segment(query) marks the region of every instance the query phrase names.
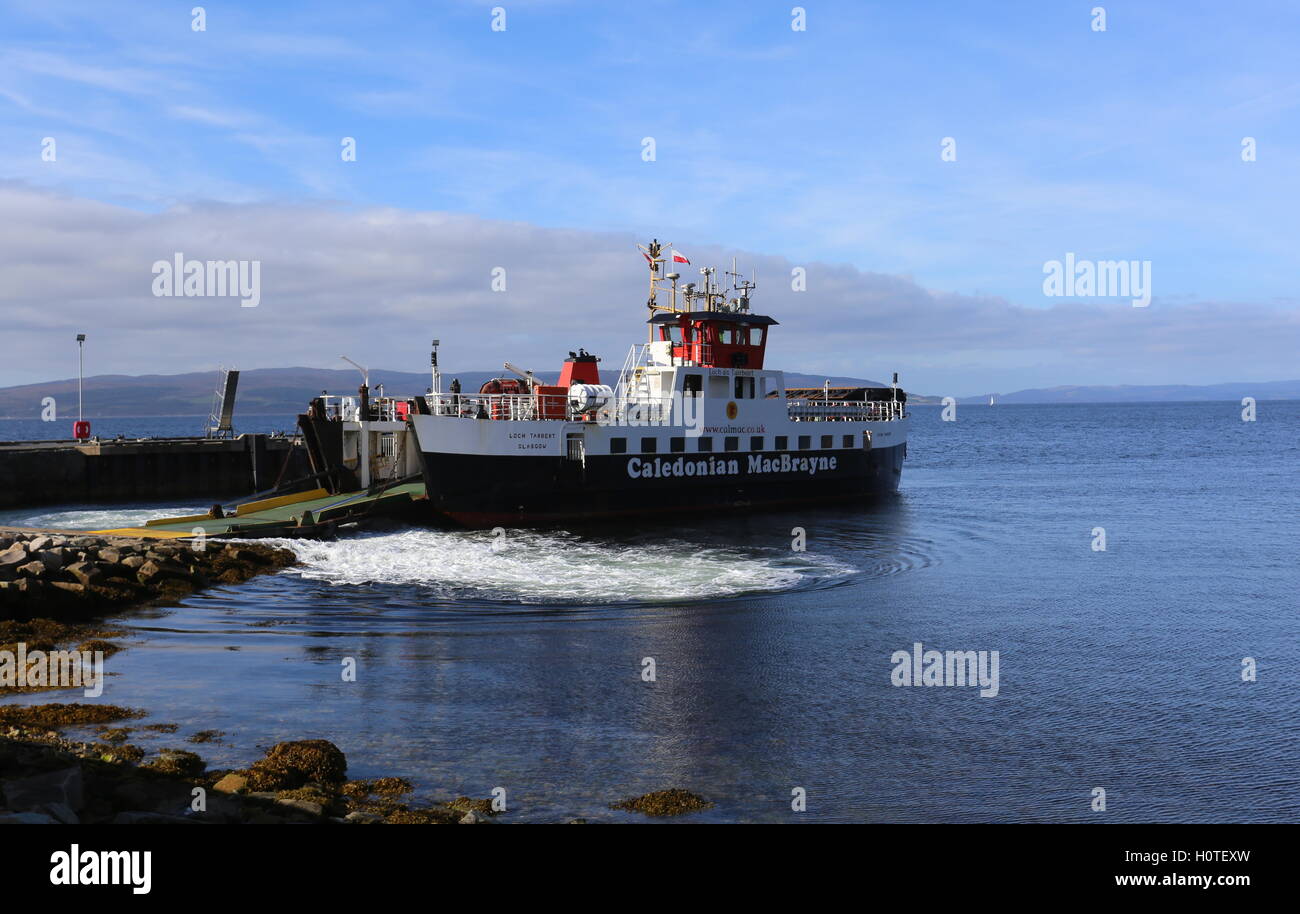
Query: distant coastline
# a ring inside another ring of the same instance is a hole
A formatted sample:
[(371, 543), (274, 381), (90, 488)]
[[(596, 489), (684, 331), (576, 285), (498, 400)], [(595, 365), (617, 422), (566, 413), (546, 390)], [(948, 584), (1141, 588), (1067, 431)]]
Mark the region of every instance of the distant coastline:
[[(993, 390), (955, 398), (959, 404), (987, 404), (991, 395), (996, 395), (997, 405), (1095, 403), (1152, 403), (1238, 401), (1247, 396), (1259, 401), (1300, 399), (1300, 380), (1261, 382), (1231, 382), (1207, 385), (1067, 385), (1006, 392)], [(219, 372), (208, 371), (173, 375), (99, 375), (85, 380), (85, 409), (93, 417), (208, 417)], [(354, 393), (361, 379), (355, 370), (301, 368), (251, 369), (241, 373), (236, 413), (245, 416), (293, 415), (303, 410), (309, 399), (326, 389), (334, 394)], [(61, 417), (75, 412), (77, 381), (73, 378), (0, 388), (0, 420), (40, 419), (45, 397), (54, 397)], [(374, 370), (370, 377), (372, 386), (383, 385), (391, 394), (420, 394), (430, 386), (428, 373)], [(834, 386), (888, 386), (885, 382), (864, 378), (786, 372), (789, 386), (819, 386), (827, 380)], [(487, 379), (501, 375), (502, 371), (443, 371), (444, 384), (457, 377), (465, 390), (475, 390)], [(909, 402), (918, 405), (939, 405), (948, 394), (908, 391)], [(552, 382), (555, 375), (537, 374), (540, 380)]]

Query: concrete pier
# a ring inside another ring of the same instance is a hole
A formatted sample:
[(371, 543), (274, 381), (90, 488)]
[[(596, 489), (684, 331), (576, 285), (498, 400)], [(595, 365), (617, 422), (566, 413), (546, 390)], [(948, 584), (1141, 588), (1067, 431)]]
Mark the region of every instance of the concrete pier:
[(291, 481), (311, 473), (305, 450), (297, 439), (247, 433), (232, 439), (170, 438), (77, 442), (58, 441), (0, 442), (0, 508), (63, 503), (93, 503), (176, 498), (227, 498), (247, 495), (274, 487), (278, 480)]

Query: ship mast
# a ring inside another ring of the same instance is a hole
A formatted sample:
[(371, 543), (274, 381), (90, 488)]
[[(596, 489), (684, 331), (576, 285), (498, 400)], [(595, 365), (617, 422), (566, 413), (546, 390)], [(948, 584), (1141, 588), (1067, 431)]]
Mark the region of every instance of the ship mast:
[[(679, 314), (691, 312), (697, 298), (701, 303), (704, 312), (748, 313), (752, 293), (757, 287), (757, 271), (753, 280), (747, 280), (739, 273), (734, 257), (731, 271), (724, 273), (731, 285), (727, 288), (717, 280), (718, 270), (711, 267), (701, 268), (702, 290), (693, 283), (686, 283), (679, 291), (678, 284), (681, 275), (676, 272), (665, 272), (665, 253), (672, 250), (671, 244), (662, 244), (655, 238), (648, 245), (636, 244), (648, 263), (649, 272), (649, 294), (646, 302), (652, 321), (657, 311)], [(666, 305), (658, 302), (659, 292), (670, 294), (670, 303)], [(649, 328), (648, 341), (653, 342), (653, 325)], [(679, 293), (683, 299), (679, 308)]]
[[(647, 245), (637, 244), (647, 261), (649, 270), (649, 295), (646, 303), (652, 319), (656, 311), (678, 313), (677, 300), (677, 280), (680, 275), (674, 272), (664, 273), (665, 260), (664, 252), (671, 249), (671, 244), (662, 244), (654, 239)], [(656, 298), (661, 291), (669, 293), (671, 297), (669, 305), (660, 304)], [(648, 342), (653, 342), (653, 324), (648, 329)]]

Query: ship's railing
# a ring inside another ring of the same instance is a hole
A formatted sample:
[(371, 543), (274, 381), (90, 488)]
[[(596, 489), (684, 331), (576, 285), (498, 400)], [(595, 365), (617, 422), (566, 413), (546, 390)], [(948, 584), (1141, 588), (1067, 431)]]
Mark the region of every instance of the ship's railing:
[(439, 416), (517, 421), (547, 420), (586, 421), (594, 420), (603, 424), (636, 426), (669, 424), (675, 421), (674, 398), (622, 397), (612, 398), (596, 409), (579, 410), (574, 408), (565, 395), (493, 394), (440, 394), (427, 397), (432, 414)]
[(641, 371), (650, 364), (650, 343), (631, 345), (614, 389), (617, 398), (628, 398), (641, 383), (640, 379), (644, 377)]
[[(356, 396), (339, 396), (323, 395), (317, 399), (323, 401), (326, 418), (333, 420), (360, 421), (360, 398)], [(409, 398), (371, 397), (369, 401), (369, 412), (368, 421), (403, 421), (405, 417), (398, 408), (398, 403), (409, 403)]]
[(711, 365), (713, 361), (713, 345), (697, 341), (686, 344), (671, 342), (666, 351), (667, 362), (654, 354), (653, 343), (635, 344), (630, 348), (614, 388), (618, 397), (633, 397), (645, 392), (645, 369), (655, 365), (696, 366)]
[[(565, 395), (497, 394), (440, 394), (427, 397), (432, 414), (441, 416), (517, 421), (553, 420), (574, 421), (596, 421), (602, 424), (636, 426), (680, 424), (703, 405), (691, 404), (692, 412), (684, 416), (678, 413), (686, 405), (682, 397), (616, 396), (594, 410), (576, 410)], [(901, 401), (829, 401), (798, 399), (787, 402), (788, 416), (793, 421), (891, 421), (907, 417), (905, 403)]]
[(531, 394), (440, 394), (427, 397), (433, 415), (472, 418), (486, 418), (519, 421), (547, 418), (566, 418), (568, 409), (567, 398), (562, 395), (535, 396)]
[(792, 421), (888, 421), (906, 418), (905, 403), (893, 400), (875, 401), (818, 401), (802, 399), (790, 400), (788, 406), (789, 416)]

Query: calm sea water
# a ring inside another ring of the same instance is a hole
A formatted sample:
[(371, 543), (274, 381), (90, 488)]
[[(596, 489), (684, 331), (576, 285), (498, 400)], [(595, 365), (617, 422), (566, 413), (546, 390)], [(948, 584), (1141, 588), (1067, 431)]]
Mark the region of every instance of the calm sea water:
[[(131, 649), (110, 660), (105, 701), (147, 708), (153, 720), (181, 723), (181, 734), (137, 740), (150, 749), (179, 744), (192, 729), (224, 729), (224, 742), (198, 747), (211, 766), (244, 766), (275, 740), (329, 738), (347, 752), (353, 776), (404, 774), (424, 797), (483, 796), (503, 785), (515, 820), (636, 819), (605, 807), (625, 796), (678, 785), (717, 803), (697, 819), (724, 821), (1293, 821), (1300, 817), (1300, 623), (1297, 616), (1300, 402), (1263, 402), (1253, 424), (1227, 403), (963, 407), (956, 422), (942, 422), (937, 408), (916, 407), (901, 496), (876, 510), (823, 510), (583, 532), (511, 533), (497, 552), (490, 534), (397, 529), (326, 543), (294, 543), (303, 567), (127, 618)], [(934, 649), (999, 651), (1000, 692), (986, 699), (975, 688), (894, 687), (892, 654), (917, 642)], [(160, 506), (69, 507), (0, 514), (0, 521), (94, 526), (131, 514), (161, 514)], [(790, 550), (795, 526), (807, 530), (807, 552)], [(789, 809), (795, 787), (807, 790), (807, 812)], [(356, 658), (357, 682), (341, 681), (343, 659)], [(1241, 681), (1246, 657), (1257, 661), (1257, 682)], [(1096, 787), (1106, 789), (1107, 812), (1090, 809)], [(655, 682), (642, 681), (643, 658), (655, 659)], [(1105, 529), (1106, 551), (1093, 550), (1097, 526)]]

